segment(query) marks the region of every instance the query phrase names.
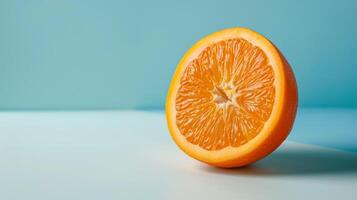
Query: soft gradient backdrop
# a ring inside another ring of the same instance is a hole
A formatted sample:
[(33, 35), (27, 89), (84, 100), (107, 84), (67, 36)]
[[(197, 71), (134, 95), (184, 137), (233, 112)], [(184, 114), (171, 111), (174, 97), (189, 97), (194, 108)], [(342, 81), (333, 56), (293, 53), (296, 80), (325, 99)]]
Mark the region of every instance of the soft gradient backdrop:
[(56, 109), (145, 108), (150, 109), (163, 108), (166, 94), (171, 76), (181, 56), (200, 38), (219, 29), (236, 26), (249, 27), (263, 34), (274, 42), (286, 56), (292, 66), (297, 78), (301, 106), (337, 107), (357, 107), (357, 85), (356, 81), (357, 69), (357, 1), (286, 1), (282, 0), (268, 1), (227, 1), (210, 1), (206, 0), (194, 1), (185, 0), (177, 1), (158, 0), (144, 1), (114, 1), (44, 0), (0, 0), (0, 109)]

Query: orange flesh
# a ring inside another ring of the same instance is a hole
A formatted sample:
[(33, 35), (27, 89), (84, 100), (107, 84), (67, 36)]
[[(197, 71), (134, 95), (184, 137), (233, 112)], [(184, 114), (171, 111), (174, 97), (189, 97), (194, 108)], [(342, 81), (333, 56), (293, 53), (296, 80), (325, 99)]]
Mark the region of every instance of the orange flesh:
[(226, 147), (238, 147), (246, 143), (257, 136), (270, 116), (273, 108), (275, 94), (274, 79), (274, 72), (265, 53), (258, 47), (243, 39), (228, 39), (212, 44), (207, 47), (194, 59), (187, 65), (180, 80), (180, 86), (177, 92), (175, 101), (176, 117), (176, 123), (179, 130), (189, 143), (197, 145), (206, 150), (220, 150)]

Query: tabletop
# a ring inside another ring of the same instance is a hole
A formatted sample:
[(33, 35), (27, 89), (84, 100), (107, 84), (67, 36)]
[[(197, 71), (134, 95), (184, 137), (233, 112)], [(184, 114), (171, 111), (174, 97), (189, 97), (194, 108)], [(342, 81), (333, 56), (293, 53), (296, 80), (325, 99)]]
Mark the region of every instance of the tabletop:
[(276, 151), (266, 158), (250, 166), (234, 169), (223, 169), (208, 166), (192, 159), (180, 151), (172, 141), (167, 130), (164, 111), (120, 111), (116, 110), (96, 111), (28, 111), (0, 112), (0, 199), (18, 200), (31, 199), (39, 200), (46, 199), (84, 199), (88, 200), (105, 199), (237, 199), (333, 199), (342, 198), (346, 199), (355, 199), (357, 192), (357, 109), (299, 109), (294, 129), (285, 143)]

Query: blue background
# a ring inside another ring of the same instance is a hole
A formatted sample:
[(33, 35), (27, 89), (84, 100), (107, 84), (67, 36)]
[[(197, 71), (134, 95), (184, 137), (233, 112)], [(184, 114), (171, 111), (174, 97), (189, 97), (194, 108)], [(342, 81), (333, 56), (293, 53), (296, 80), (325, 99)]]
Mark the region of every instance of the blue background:
[(121, 1), (29, 0), (0, 0), (0, 109), (89, 109), (112, 108), (136, 109), (140, 108), (153, 109), (163, 108), (166, 94), (172, 74), (180, 58), (196, 41), (205, 35), (223, 28), (238, 26), (249, 27), (261, 33), (273, 41), (282, 51), (292, 66), (298, 82), (300, 106), (311, 107), (357, 107), (357, 84), (355, 79), (357, 72), (357, 11), (357, 1), (236, 1), (167, 1), (163, 0), (141, 1)]

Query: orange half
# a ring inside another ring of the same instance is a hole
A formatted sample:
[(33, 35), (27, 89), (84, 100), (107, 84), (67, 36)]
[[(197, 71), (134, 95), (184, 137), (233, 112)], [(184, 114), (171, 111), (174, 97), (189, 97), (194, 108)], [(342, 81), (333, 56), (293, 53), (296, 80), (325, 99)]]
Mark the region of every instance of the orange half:
[(236, 167), (246, 165), (256, 161), (266, 156), (276, 149), (284, 140), (290, 132), (294, 121), (297, 108), (297, 86), (292, 70), (283, 56), (275, 46), (267, 39), (258, 33), (245, 28), (230, 28), (209, 35), (197, 42), (184, 56), (178, 65), (170, 86), (166, 103), (166, 114), (169, 130), (174, 141), (186, 154), (205, 163), (222, 167)]

